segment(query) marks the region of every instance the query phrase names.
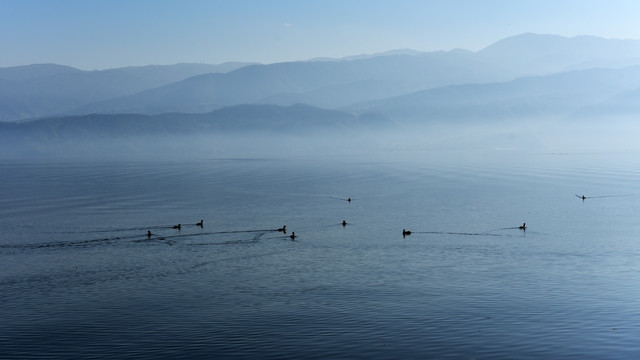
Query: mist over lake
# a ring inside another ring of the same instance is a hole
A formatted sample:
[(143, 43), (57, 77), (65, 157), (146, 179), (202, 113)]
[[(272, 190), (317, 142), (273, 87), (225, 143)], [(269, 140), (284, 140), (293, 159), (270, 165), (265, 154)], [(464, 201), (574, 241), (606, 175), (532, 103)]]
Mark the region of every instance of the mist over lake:
[[(640, 32), (635, 33), (639, 4), (584, 5), (540, 1), (497, 6), (478, 2), (346, 2), (335, 3), (233, 2), (143, 3), (79, 3), (66, 1), (7, 5), (0, 14), (0, 26), (7, 35), (0, 43), (0, 211), (0, 358), (219, 359), (516, 359), (640, 358), (639, 272), (640, 148)], [(573, 17), (581, 17), (588, 27), (571, 27)]]

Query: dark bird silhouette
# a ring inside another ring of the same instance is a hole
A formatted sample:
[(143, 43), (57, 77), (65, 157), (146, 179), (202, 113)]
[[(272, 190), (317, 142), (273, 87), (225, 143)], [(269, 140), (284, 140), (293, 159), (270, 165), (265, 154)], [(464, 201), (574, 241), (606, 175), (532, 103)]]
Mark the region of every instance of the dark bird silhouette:
[(587, 198), (585, 197), (587, 196), (583, 195), (581, 196), (582, 200), (585, 200)]
[(342, 222), (342, 226), (344, 227), (348, 224), (347, 223), (344, 219)]
[(181, 228), (181, 224), (177, 224), (179, 225), (175, 225), (174, 224), (173, 229), (177, 229), (180, 230)]
[(150, 238), (153, 234), (149, 231), (147, 233), (148, 238)]
[(411, 231), (407, 231), (406, 229), (403, 229), (402, 233), (403, 237), (408, 236), (406, 235), (411, 235)]
[(293, 241), (296, 237), (295, 232), (291, 232), (293, 233), (290, 235), (290, 237)]
[(351, 202), (351, 198), (350, 197), (346, 200), (350, 203)]
[(283, 227), (278, 229), (277, 230), (277, 231), (282, 232), (286, 234), (286, 225), (283, 225)]
[(202, 228), (203, 228), (203, 220), (201, 219), (202, 220), (198, 223), (196, 223), (196, 226), (198, 226)]
[(526, 230), (526, 223), (523, 223), (523, 225), (519, 226), (519, 229)]

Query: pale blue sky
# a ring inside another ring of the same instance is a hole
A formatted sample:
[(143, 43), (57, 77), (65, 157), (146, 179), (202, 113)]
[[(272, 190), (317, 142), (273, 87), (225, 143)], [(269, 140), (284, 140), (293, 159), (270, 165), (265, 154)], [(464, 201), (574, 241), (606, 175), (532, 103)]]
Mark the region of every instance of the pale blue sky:
[(0, 67), (38, 63), (58, 63), (89, 70), (133, 65), (170, 64), (181, 62), (219, 63), (227, 61), (254, 61), (266, 63), (307, 59), (317, 57), (339, 57), (404, 48), (426, 51), (459, 48), (478, 50), (502, 38), (527, 32), (573, 36), (586, 34), (610, 38), (640, 39), (640, 0), (392, 0), (388, 1), (368, 0), (235, 0), (219, 1), (189, 0), (185, 1), (147, 0), (0, 0)]

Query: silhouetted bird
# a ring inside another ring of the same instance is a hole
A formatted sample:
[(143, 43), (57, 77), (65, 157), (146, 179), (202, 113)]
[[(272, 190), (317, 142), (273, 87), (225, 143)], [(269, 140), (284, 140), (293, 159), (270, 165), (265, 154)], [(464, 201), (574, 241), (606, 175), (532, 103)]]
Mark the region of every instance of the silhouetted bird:
[(149, 230), (147, 233), (148, 238), (149, 238), (153, 235), (152, 234)]
[(203, 228), (203, 220), (202, 220), (198, 223), (196, 223), (196, 225), (202, 228)]
[(347, 224), (348, 223), (344, 220), (343, 219), (342, 225), (344, 228)]
[(519, 226), (519, 229), (526, 230), (526, 223), (523, 223), (523, 225)]
[(403, 229), (402, 236), (403, 234), (403, 238), (404, 237), (408, 235), (411, 235), (411, 231), (407, 231), (406, 229)]
[(180, 230), (181, 228), (181, 224), (179, 224), (174, 226), (173, 225), (173, 229), (177, 229)]
[(276, 230), (280, 232), (286, 233), (286, 225), (283, 225), (283, 227), (278, 229)]
[(293, 233), (290, 235), (290, 237), (293, 241), (296, 237), (295, 232), (291, 232)]
[(585, 200), (586, 199), (585, 195), (582, 195), (581, 199), (582, 197), (582, 200)]
[(350, 197), (346, 200), (350, 203), (351, 202), (351, 198)]

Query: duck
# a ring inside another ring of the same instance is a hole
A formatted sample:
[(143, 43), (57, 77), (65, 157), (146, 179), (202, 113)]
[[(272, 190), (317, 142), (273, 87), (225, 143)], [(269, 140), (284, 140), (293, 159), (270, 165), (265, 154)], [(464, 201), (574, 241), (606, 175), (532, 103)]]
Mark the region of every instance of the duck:
[(291, 232), (293, 233), (290, 235), (290, 237), (293, 241), (296, 237), (295, 232)]
[(342, 222), (342, 226), (345, 227), (347, 224), (346, 220), (343, 220)]
[(350, 197), (346, 200), (350, 203), (351, 202), (351, 198)]
[(179, 225), (175, 225), (174, 224), (173, 229), (177, 229), (180, 230), (181, 228), (181, 224), (177, 224)]
[(147, 233), (147, 237), (150, 238), (153, 234), (149, 231)]
[(523, 223), (523, 225), (519, 226), (519, 229), (526, 230), (526, 223)]
[(198, 223), (196, 223), (196, 226), (198, 226), (202, 228), (203, 226), (203, 220), (201, 219), (202, 220)]
[(286, 233), (286, 225), (283, 225), (282, 228), (277, 229), (277, 231), (281, 232)]
[(404, 228), (402, 233), (403, 237), (409, 235), (411, 235), (411, 231), (408, 231), (405, 229)]

